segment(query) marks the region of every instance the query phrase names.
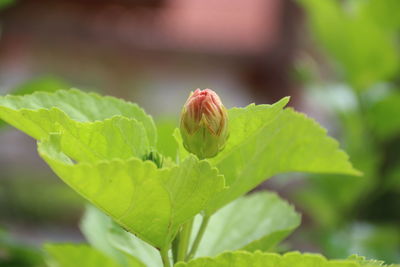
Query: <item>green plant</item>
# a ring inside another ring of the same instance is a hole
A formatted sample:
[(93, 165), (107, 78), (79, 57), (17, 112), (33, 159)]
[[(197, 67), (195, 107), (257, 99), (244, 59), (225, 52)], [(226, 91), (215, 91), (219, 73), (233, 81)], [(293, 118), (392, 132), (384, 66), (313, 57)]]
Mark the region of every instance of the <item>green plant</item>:
[(50, 266), (76, 266), (77, 261), (83, 266), (160, 266), (171, 266), (171, 261), (179, 266), (381, 266), (379, 262), (372, 262), (356, 257), (341, 261), (329, 261), (321, 256), (295, 253), (282, 255), (260, 252), (271, 250), (300, 224), (300, 217), (291, 206), (274, 194), (265, 192), (243, 196), (266, 179), (280, 173), (291, 172), (336, 173), (351, 175), (361, 175), (350, 164), (347, 156), (316, 122), (289, 108), (284, 108), (290, 98), (285, 98), (272, 105), (250, 105), (244, 108), (233, 108), (228, 110), (230, 135), (223, 150), (214, 157), (203, 160), (185, 150), (178, 128), (173, 134), (176, 140), (176, 154), (171, 158), (161, 156), (158, 151), (171, 151), (170, 144), (157, 144), (157, 128), (151, 117), (135, 104), (118, 99), (74, 90), (51, 93), (39, 92), (30, 95), (0, 97), (0, 118), (38, 140), (38, 153), (60, 178), (97, 208), (89, 208), (82, 224), (82, 229), (92, 246), (80, 245), (47, 245)]

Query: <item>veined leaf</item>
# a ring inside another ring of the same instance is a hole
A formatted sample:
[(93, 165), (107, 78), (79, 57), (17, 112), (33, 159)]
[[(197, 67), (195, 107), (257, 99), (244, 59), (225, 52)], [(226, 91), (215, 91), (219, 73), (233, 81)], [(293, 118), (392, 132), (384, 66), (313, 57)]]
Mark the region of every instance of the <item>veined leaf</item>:
[[(100, 252), (86, 245), (77, 245), (69, 244), (57, 245), (49, 244), (44, 247), (50, 257), (49, 262), (49, 267), (75, 267), (79, 266), (86, 267), (123, 267), (120, 265), (112, 259), (106, 256)], [(146, 267), (138, 261), (132, 257), (129, 257), (129, 267)]]
[(109, 215), (119, 224), (145, 241), (160, 249), (166, 247), (172, 240), (181, 225), (204, 209), (210, 198), (225, 187), (223, 176), (219, 175), (216, 169), (211, 167), (207, 161), (199, 161), (193, 156), (188, 157), (178, 166), (158, 169), (154, 163), (149, 161), (144, 162), (136, 158), (125, 160), (98, 161), (92, 163), (82, 162), (74, 164), (68, 156), (61, 152), (65, 150), (62, 140), (65, 136), (58, 134), (52, 134), (50, 138), (39, 143), (39, 152), (41, 156), (61, 179), (100, 209)]
[[(267, 192), (259, 192), (238, 199), (221, 209), (212, 216), (196, 255), (201, 256), (214, 256), (226, 250), (239, 250), (237, 249), (252, 251), (260, 250), (265, 251), (271, 248), (286, 237), (289, 234), (300, 224), (300, 215), (296, 213), (293, 207), (280, 198), (275, 194)], [(198, 231), (195, 226), (194, 232)]]
[(63, 138), (61, 138), (63, 152), (76, 161), (83, 162), (95, 162), (100, 160), (121, 159), (125, 160), (133, 157), (142, 158), (148, 151), (150, 147), (150, 143), (147, 137), (146, 131), (142, 123), (135, 120), (119, 116), (115, 116), (110, 119), (106, 119), (103, 121), (89, 122), (83, 123), (70, 120), (63, 121), (64, 124), (60, 126), (58, 131), (62, 133)]
[(73, 89), (71, 90), (60, 90), (53, 93), (41, 92), (37, 92), (30, 95), (18, 96), (9, 95), (0, 97), (0, 118), (34, 138), (39, 140), (46, 137), (49, 133), (58, 131), (58, 124), (62, 125), (69, 119), (81, 122), (92, 122), (100, 120), (104, 120), (119, 115), (136, 120), (142, 123), (147, 133), (150, 144), (155, 147), (156, 139), (156, 129), (152, 118), (143, 111), (138, 105), (115, 98), (111, 97), (105, 97), (92, 93), (86, 93)]
[[(245, 108), (234, 108), (229, 110), (230, 136), (226, 144), (226, 148), (215, 157), (208, 160), (224, 175), (228, 189), (221, 192), (211, 201), (206, 211), (207, 214), (211, 214), (228, 203), (251, 190), (263, 181), (279, 173), (294, 172), (327, 173), (336, 173), (354, 175), (361, 174), (351, 166), (346, 153), (339, 149), (337, 141), (327, 136), (326, 131), (313, 120), (300, 113), (296, 112), (291, 109), (282, 109), (286, 104), (289, 98), (285, 98), (272, 105), (250, 105)], [(180, 136), (176, 130), (175, 136), (179, 144)], [(181, 145), (180, 151), (185, 150)]]
[[(271, 253), (267, 253), (257, 252), (251, 253), (243, 251), (237, 251), (233, 252), (225, 252), (214, 258), (201, 258), (195, 259), (187, 263), (181, 262), (177, 263), (174, 267), (240, 267), (244, 266), (253, 267), (325, 267), (376, 267), (381, 266), (378, 262), (377, 264), (371, 263), (363, 264), (356, 260), (328, 260), (322, 256), (317, 254), (301, 254), (298, 252), (292, 252), (282, 255)], [(400, 265), (392, 265), (392, 267), (397, 267)]]

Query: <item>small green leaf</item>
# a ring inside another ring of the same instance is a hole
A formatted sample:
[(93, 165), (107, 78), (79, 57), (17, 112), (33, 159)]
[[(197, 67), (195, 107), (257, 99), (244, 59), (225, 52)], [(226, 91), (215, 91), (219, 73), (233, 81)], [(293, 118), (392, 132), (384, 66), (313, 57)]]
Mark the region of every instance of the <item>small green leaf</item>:
[[(339, 149), (338, 142), (326, 135), (326, 130), (322, 128), (313, 120), (300, 113), (296, 112), (291, 109), (282, 109), (286, 104), (289, 98), (285, 98), (272, 105), (250, 105), (245, 108), (234, 108), (229, 111), (230, 130), (231, 134), (225, 149), (214, 158), (209, 160), (225, 177), (228, 188), (217, 195), (212, 201), (206, 210), (207, 214), (211, 214), (233, 200), (249, 191), (265, 180), (279, 173), (292, 172), (327, 173), (336, 173), (354, 175), (361, 175), (358, 171), (353, 168), (349, 161), (346, 153)], [(180, 136), (176, 130), (175, 136), (179, 144)], [(181, 157), (184, 157), (184, 148), (180, 147)]]
[[(174, 267), (241, 267), (245, 266), (254, 267), (326, 267), (376, 267), (382, 266), (380, 264), (370, 263), (365, 265), (357, 260), (328, 260), (322, 256), (317, 254), (301, 254), (298, 252), (292, 252), (282, 255), (271, 253), (263, 253), (259, 251), (252, 253), (241, 251), (237, 251), (233, 252), (226, 252), (221, 254), (214, 258), (201, 258), (195, 259), (187, 263), (181, 262), (177, 263)], [(392, 267), (398, 267), (399, 265), (392, 265)]]
[(118, 115), (137, 120), (142, 123), (147, 133), (150, 144), (155, 147), (156, 139), (156, 129), (152, 118), (143, 111), (138, 105), (115, 98), (111, 97), (105, 97), (92, 93), (86, 93), (73, 89), (71, 90), (60, 90), (53, 93), (41, 92), (37, 92), (30, 95), (18, 96), (9, 95), (0, 97), (0, 118), (34, 138), (39, 140), (48, 136), (49, 133), (58, 131), (58, 124), (64, 125), (67, 120), (71, 119), (80, 122), (93, 122), (108, 119)]
[(58, 134), (52, 134), (49, 139), (39, 143), (39, 153), (60, 178), (96, 206), (109, 215), (119, 224), (145, 241), (158, 248), (165, 248), (173, 239), (181, 225), (203, 210), (211, 197), (224, 188), (224, 181), (223, 176), (219, 175), (216, 169), (211, 167), (207, 161), (199, 161), (193, 156), (187, 158), (178, 166), (158, 169), (154, 163), (149, 161), (144, 162), (136, 158), (125, 160), (116, 159), (108, 161), (86, 162), (73, 163), (71, 159), (60, 151), (66, 151), (63, 145), (68, 143), (61, 140), (68, 137)]
[[(289, 234), (300, 224), (300, 215), (295, 212), (294, 208), (275, 194), (267, 192), (259, 192), (240, 198), (229, 204), (217, 212), (212, 216), (209, 224), (196, 255), (201, 256), (214, 256), (226, 250), (236, 250), (238, 249), (252, 251), (260, 250), (265, 251), (271, 248), (286, 237)], [(198, 231), (194, 226), (194, 232)]]
[[(79, 245), (67, 244), (59, 245), (49, 244), (45, 245), (45, 249), (49, 255), (49, 267), (75, 267), (79, 266), (86, 267), (123, 267), (110, 258), (106, 256), (100, 252), (86, 245)], [(145, 267), (145, 266), (132, 257), (129, 257), (129, 267)]]

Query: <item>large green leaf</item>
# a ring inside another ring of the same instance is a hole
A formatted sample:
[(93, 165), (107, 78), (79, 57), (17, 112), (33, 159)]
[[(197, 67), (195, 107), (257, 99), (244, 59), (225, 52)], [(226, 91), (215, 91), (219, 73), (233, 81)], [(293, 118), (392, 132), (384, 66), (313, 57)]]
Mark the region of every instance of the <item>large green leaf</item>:
[[(242, 249), (250, 251), (260, 250), (265, 251), (271, 248), (283, 239), (295, 229), (300, 223), (300, 216), (295, 212), (293, 207), (281, 199), (276, 194), (265, 192), (259, 192), (238, 199), (231, 203), (214, 214), (203, 237), (201, 244), (196, 255), (201, 256), (214, 256), (224, 251)], [(193, 231), (196, 232), (196, 226)]]
[(107, 119), (119, 115), (136, 120), (142, 123), (147, 133), (149, 142), (153, 146), (155, 146), (156, 140), (156, 129), (152, 118), (143, 111), (138, 105), (115, 98), (111, 97), (102, 97), (93, 93), (86, 93), (73, 89), (71, 90), (60, 90), (53, 93), (41, 92), (37, 92), (30, 95), (16, 96), (11, 95), (0, 97), (0, 118), (34, 138), (39, 140), (46, 137), (49, 133), (58, 131), (58, 124), (64, 125), (67, 120), (71, 119), (80, 122), (92, 122)]
[(81, 223), (81, 228), (86, 238), (92, 246), (112, 257), (120, 262), (127, 263), (124, 255), (131, 255), (147, 265), (147, 267), (158, 267), (162, 265), (161, 259), (158, 252), (155, 248), (144, 242), (130, 233), (124, 230), (113, 222), (111, 218), (92, 206), (88, 206), (86, 210), (85, 215)]
[[(329, 260), (317, 254), (301, 254), (297, 252), (293, 252), (282, 255), (271, 253), (256, 252), (252, 253), (241, 251), (234, 252), (226, 252), (214, 258), (198, 258), (187, 263), (181, 262), (177, 263), (174, 267), (241, 267), (245, 266), (250, 267), (362, 267), (360, 266), (369, 267), (375, 267), (382, 266), (379, 262), (375, 263), (371, 261), (363, 262), (358, 259), (340, 260)], [(399, 265), (393, 265), (393, 267), (398, 267)]]
[[(280, 173), (290, 172), (335, 173), (354, 175), (361, 174), (350, 165), (347, 154), (338, 148), (338, 142), (326, 135), (326, 131), (313, 120), (300, 113), (295, 112), (291, 109), (283, 109), (289, 98), (285, 98), (272, 105), (250, 105), (245, 108), (234, 108), (229, 110), (230, 130), (230, 135), (225, 149), (214, 158), (209, 160), (225, 177), (228, 189), (218, 194), (212, 201), (207, 209), (207, 213), (211, 214), (221, 207), (254, 188), (264, 180)], [(180, 137), (176, 131), (175, 135), (179, 143)]]
[[(75, 267), (79, 266), (86, 267), (123, 267), (112, 259), (101, 253), (101, 252), (86, 245), (75, 245), (71, 244), (55, 245), (51, 245), (49, 244), (45, 246), (45, 249), (49, 255), (49, 267)], [(132, 257), (129, 257), (129, 267), (145, 267), (145, 266)]]
[(199, 161), (193, 156), (187, 158), (178, 166), (160, 169), (152, 162), (133, 158), (126, 160), (117, 159), (108, 161), (87, 162), (79, 162), (75, 164), (70, 158), (61, 151), (66, 151), (64, 145), (69, 143), (62, 140), (68, 136), (53, 133), (50, 138), (39, 143), (39, 153), (61, 179), (103, 211), (108, 214), (119, 224), (145, 241), (158, 248), (165, 248), (174, 237), (180, 226), (201, 211), (207, 204), (209, 199), (224, 188), (224, 178), (206, 161)]

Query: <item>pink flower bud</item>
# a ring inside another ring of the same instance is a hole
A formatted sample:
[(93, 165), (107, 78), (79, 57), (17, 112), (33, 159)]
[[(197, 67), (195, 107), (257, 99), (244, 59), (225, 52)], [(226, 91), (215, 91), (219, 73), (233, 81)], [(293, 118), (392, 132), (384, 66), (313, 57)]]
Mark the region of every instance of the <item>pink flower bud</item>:
[(180, 128), (184, 146), (190, 152), (197, 155), (200, 159), (213, 157), (218, 154), (218, 152), (222, 150), (228, 137), (228, 119), (227, 112), (218, 95), (213, 91), (209, 89), (202, 90), (198, 89), (193, 93), (191, 93), (182, 110)]

